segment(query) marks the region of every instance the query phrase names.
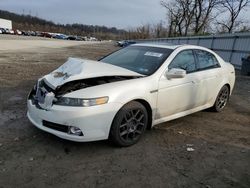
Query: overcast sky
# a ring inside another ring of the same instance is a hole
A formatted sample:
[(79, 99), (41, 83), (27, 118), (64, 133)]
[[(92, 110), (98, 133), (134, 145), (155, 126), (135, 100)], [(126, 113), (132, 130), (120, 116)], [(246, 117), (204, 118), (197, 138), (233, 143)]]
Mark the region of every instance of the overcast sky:
[(79, 23), (83, 24), (113, 26), (126, 29), (130, 27), (134, 27), (138, 26), (142, 24), (151, 23), (151, 24), (156, 23), (162, 20), (164, 21), (166, 17), (166, 13), (165, 9), (161, 7), (160, 0), (0, 0), (0, 9), (14, 12), (22, 14), (22, 13), (29, 14), (50, 20), (56, 23)]

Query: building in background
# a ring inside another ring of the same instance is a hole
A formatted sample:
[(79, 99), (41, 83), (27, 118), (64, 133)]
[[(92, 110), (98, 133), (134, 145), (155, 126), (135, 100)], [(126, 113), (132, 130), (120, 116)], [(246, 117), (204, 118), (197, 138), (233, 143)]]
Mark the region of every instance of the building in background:
[(12, 21), (11, 20), (1, 19), (0, 17), (0, 28), (3, 28), (12, 29)]

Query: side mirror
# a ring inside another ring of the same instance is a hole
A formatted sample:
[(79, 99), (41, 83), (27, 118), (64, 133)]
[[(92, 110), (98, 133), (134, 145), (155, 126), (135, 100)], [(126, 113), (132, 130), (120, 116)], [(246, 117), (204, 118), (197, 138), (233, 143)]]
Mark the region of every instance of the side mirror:
[(169, 70), (165, 73), (165, 77), (168, 79), (177, 78), (184, 78), (186, 75), (186, 70), (181, 69), (177, 68), (173, 68)]

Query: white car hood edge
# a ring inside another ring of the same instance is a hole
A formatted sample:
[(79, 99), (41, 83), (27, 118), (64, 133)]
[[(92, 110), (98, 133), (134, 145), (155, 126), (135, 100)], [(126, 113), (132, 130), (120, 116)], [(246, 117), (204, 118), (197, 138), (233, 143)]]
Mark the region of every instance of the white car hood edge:
[(67, 62), (62, 65), (58, 68), (49, 74), (44, 76), (45, 80), (46, 83), (50, 85), (53, 89), (66, 83), (71, 81), (84, 79), (89, 78), (101, 77), (106, 76), (144, 76), (144, 75), (131, 71), (127, 69), (123, 68), (113, 65), (97, 61), (90, 60), (84, 59), (72, 58), (68, 58)]

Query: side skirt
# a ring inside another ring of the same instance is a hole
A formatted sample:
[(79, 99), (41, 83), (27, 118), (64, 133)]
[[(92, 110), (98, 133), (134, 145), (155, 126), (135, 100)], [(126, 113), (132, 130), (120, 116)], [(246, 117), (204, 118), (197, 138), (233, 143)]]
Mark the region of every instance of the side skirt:
[(188, 110), (181, 112), (180, 112), (176, 114), (171, 115), (166, 117), (161, 118), (153, 121), (152, 128), (155, 125), (168, 121), (182, 117), (196, 112), (201, 111), (208, 108), (212, 107), (214, 105), (208, 104), (205, 105), (191, 109), (192, 110)]

